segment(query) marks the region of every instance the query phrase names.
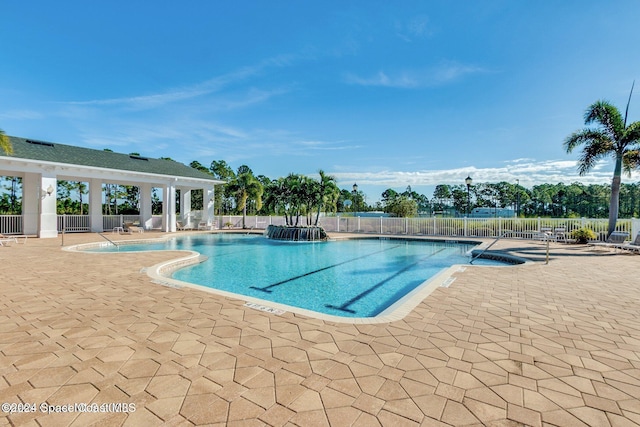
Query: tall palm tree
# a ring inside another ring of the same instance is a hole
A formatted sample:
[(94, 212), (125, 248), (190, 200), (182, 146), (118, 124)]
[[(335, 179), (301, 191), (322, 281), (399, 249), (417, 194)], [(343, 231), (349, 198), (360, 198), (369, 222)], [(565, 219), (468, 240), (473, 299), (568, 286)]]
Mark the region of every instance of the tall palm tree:
[(303, 175), (302, 180), (302, 189), (301, 200), (304, 207), (305, 212), (306, 216), (306, 225), (309, 226), (312, 224), (312, 220), (313, 212), (316, 206), (320, 202), (321, 196), (321, 190), (320, 183), (312, 178)]
[(1, 128), (0, 131), (0, 148), (6, 154), (13, 154), (13, 147), (9, 138)]
[(335, 183), (336, 181), (335, 177), (326, 174), (323, 170), (319, 170), (320, 179), (319, 184), (320, 184), (319, 195), (318, 193), (319, 199), (317, 203), (317, 211), (314, 225), (317, 226), (318, 224), (320, 212), (322, 207), (326, 205), (332, 205), (337, 198), (339, 194), (339, 189)]
[(246, 228), (246, 210), (248, 200), (256, 200), (256, 209), (259, 210), (262, 206), (262, 202), (263, 186), (253, 175), (252, 171), (248, 167), (243, 165), (238, 169), (238, 173), (234, 179), (228, 184), (228, 190), (233, 196), (236, 202), (237, 209), (242, 210), (243, 216), (242, 225), (243, 223), (243, 228)]
[(569, 154), (578, 146), (584, 145), (578, 164), (578, 171), (581, 176), (586, 174), (595, 166), (597, 161), (610, 156), (614, 158), (614, 173), (611, 185), (611, 192), (608, 229), (609, 236), (615, 229), (619, 211), (619, 200), (622, 170), (629, 174), (632, 168), (636, 166), (637, 150), (637, 145), (640, 141), (640, 121), (634, 122), (627, 126), (627, 118), (629, 103), (631, 98), (630, 94), (624, 118), (618, 109), (607, 101), (600, 100), (588, 107), (585, 113), (584, 118), (586, 125), (597, 124), (595, 128), (589, 127), (575, 132), (565, 139), (564, 146)]

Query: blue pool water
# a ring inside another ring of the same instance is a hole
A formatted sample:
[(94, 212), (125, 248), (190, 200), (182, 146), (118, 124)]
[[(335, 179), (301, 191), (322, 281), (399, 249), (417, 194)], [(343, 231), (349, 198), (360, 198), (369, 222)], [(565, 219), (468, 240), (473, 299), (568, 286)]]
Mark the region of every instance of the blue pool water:
[[(362, 239), (309, 243), (297, 243), (268, 240), (261, 236), (230, 234), (210, 234), (199, 236), (184, 236), (161, 243), (121, 246), (120, 251), (135, 250), (161, 250), (183, 249), (196, 251), (208, 257), (206, 262), (186, 267), (174, 272), (172, 278), (182, 281), (328, 314), (346, 317), (374, 317), (431, 277), (454, 264), (466, 264), (469, 259), (465, 254), (476, 245), (461, 243), (414, 241), (395, 239)], [(496, 261), (478, 259), (475, 264), (505, 265)]]

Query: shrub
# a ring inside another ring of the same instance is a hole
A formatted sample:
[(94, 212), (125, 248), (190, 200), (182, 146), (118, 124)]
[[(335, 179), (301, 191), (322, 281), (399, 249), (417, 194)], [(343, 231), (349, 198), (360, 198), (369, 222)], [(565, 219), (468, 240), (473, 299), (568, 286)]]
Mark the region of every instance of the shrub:
[(590, 229), (583, 227), (582, 228), (575, 230), (571, 233), (571, 237), (576, 240), (576, 243), (586, 244), (589, 240), (593, 240), (597, 238), (597, 235)]

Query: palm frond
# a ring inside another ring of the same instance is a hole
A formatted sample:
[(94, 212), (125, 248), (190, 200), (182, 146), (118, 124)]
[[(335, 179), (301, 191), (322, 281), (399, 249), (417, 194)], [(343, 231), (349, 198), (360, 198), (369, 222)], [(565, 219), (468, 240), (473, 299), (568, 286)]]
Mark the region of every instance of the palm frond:
[(635, 80), (634, 80), (631, 88), (630, 93), (625, 111), (624, 122), (624, 126), (626, 127), (627, 120), (628, 116), (629, 107), (633, 91), (635, 84)]
[(593, 168), (597, 162), (599, 160), (609, 155), (615, 154), (615, 152), (612, 148), (612, 142), (608, 139), (605, 138), (597, 140), (591, 140), (590, 143), (585, 145), (579, 158), (578, 165), (578, 169), (579, 175), (583, 176)]
[(563, 144), (567, 152), (570, 153), (576, 148), (582, 144), (589, 145), (596, 143), (601, 147), (607, 140), (613, 149), (613, 142), (608, 134), (600, 130), (588, 128), (584, 129), (573, 133), (568, 137), (566, 138)]
[(640, 169), (640, 147), (639, 149), (629, 150), (624, 154), (623, 159), (623, 163), (622, 163), (624, 171), (629, 177), (634, 169)]
[(9, 155), (13, 154), (13, 147), (9, 138), (1, 128), (0, 131), (0, 150), (4, 151), (4, 153)]
[(640, 120), (632, 123), (626, 128), (622, 139), (627, 146), (637, 143), (640, 143)]
[(624, 131), (625, 125), (620, 111), (613, 105), (607, 101), (603, 100), (599, 100), (587, 108), (584, 118), (586, 125), (596, 123), (609, 133), (612, 139), (617, 140), (621, 136)]

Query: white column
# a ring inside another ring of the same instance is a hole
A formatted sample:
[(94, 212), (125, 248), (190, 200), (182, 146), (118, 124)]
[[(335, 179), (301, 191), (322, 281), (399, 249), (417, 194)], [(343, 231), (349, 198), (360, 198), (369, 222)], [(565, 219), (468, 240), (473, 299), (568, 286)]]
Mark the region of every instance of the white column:
[(57, 228), (56, 199), (56, 194), (57, 180), (55, 175), (42, 175), (40, 182), (40, 213), (38, 237), (43, 238), (57, 238), (58, 233)]
[(215, 197), (214, 196), (215, 191), (214, 186), (210, 186), (203, 189), (203, 216), (202, 220), (207, 222), (207, 226), (212, 226), (214, 222), (215, 218), (214, 203)]
[(181, 188), (180, 191), (180, 215), (182, 223), (186, 226), (189, 225), (194, 225), (190, 224), (191, 208), (191, 189)]
[(102, 201), (103, 201), (102, 192), (102, 182), (97, 179), (89, 179), (89, 210), (91, 229), (92, 232), (100, 232), (104, 231), (103, 226)]
[(176, 189), (175, 184), (173, 181), (163, 187), (163, 219), (162, 230), (166, 232), (176, 232), (176, 212), (175, 208), (176, 202)]
[(27, 235), (37, 235), (39, 223), (40, 201), (41, 194), (40, 183), (41, 178), (40, 174), (32, 173), (26, 173), (23, 179), (22, 209), (23, 221), (23, 233)]
[(152, 229), (152, 185), (148, 183), (144, 183), (139, 186), (140, 208), (140, 218), (141, 226), (145, 229)]

